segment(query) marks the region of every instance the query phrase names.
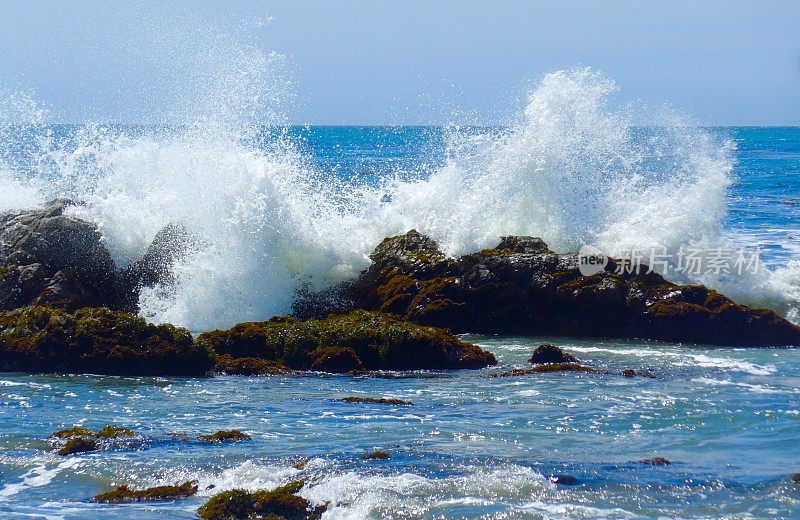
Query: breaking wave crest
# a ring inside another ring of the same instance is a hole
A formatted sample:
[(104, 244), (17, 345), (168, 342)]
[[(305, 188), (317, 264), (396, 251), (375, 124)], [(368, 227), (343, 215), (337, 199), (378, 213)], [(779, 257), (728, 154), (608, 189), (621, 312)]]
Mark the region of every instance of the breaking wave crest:
[[(482, 130), (447, 127), (445, 159), (439, 168), (425, 172), (405, 172), (370, 183), (353, 184), (314, 166), (285, 131), (269, 131), (254, 122), (254, 114), (270, 114), (269, 123), (280, 121), (280, 97), (288, 82), (273, 78), (282, 74), (282, 57), (227, 40), (222, 53), (218, 33), (211, 43), (194, 54), (189, 81), (204, 83), (203, 95), (181, 100), (177, 106), (187, 120), (168, 126), (126, 127), (86, 123), (66, 143), (45, 132), (25, 152), (26, 168), (19, 168), (9, 144), (22, 128), (44, 126), (42, 111), (24, 95), (4, 96), (0, 126), (0, 207), (8, 210), (63, 195), (86, 203), (73, 211), (95, 222), (120, 267), (140, 258), (158, 230), (171, 223), (181, 223), (197, 238), (194, 250), (174, 265), (175, 285), (144, 290), (140, 302), (142, 315), (155, 322), (172, 322), (198, 331), (289, 312), (294, 292), (303, 283), (321, 287), (355, 275), (368, 264), (368, 255), (382, 238), (415, 228), (435, 238), (448, 254), (457, 255), (496, 245), (499, 236), (513, 234), (541, 236), (553, 249), (567, 253), (589, 242), (614, 255), (664, 246), (675, 252), (682, 245), (709, 247), (737, 244), (737, 237), (722, 229), (734, 158), (734, 146), (672, 115), (652, 117), (646, 127), (635, 125), (630, 111), (610, 103), (617, 86), (608, 76), (588, 68), (559, 71), (543, 76), (518, 121), (502, 129)], [(796, 320), (800, 301), (800, 264), (796, 261), (781, 269), (743, 276), (684, 277), (675, 281), (707, 283), (743, 302), (769, 306)]]

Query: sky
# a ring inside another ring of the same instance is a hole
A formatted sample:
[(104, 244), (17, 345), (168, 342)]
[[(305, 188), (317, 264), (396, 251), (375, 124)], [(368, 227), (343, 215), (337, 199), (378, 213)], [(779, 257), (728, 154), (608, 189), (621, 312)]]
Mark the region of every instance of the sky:
[[(149, 121), (177, 113), (193, 114), (206, 105), (227, 113), (242, 111), (266, 120), (277, 117), (294, 124), (439, 124), (447, 122), (501, 124), (520, 111), (527, 93), (543, 75), (554, 70), (587, 66), (605, 72), (619, 84), (619, 99), (656, 106), (667, 105), (708, 125), (800, 125), (800, 1), (589, 1), (339, 0), (132, 2), (3, 0), (0, 18), (0, 91), (26, 91), (50, 110), (52, 118), (61, 122), (96, 120), (124, 122)], [(268, 111), (253, 108), (253, 104), (272, 107)]]

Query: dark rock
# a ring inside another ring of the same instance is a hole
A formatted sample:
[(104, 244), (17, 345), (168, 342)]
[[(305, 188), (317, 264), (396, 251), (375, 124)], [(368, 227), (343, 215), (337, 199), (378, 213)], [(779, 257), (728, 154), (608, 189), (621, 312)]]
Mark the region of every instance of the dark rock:
[[(357, 311), (344, 315), (333, 315), (323, 319), (302, 321), (291, 318), (273, 318), (266, 322), (238, 324), (228, 331), (214, 331), (201, 334), (197, 339), (197, 344), (221, 355), (228, 355), (234, 358), (253, 357), (279, 362), (292, 369), (303, 370), (328, 368), (349, 371), (363, 367), (368, 370), (398, 370), (480, 368), (497, 363), (494, 356), (476, 346), (463, 342), (445, 330), (413, 324), (392, 315), (362, 311)], [(333, 351), (327, 349), (346, 349)]]
[(245, 376), (262, 375), (282, 375), (289, 374), (293, 372), (281, 363), (276, 361), (270, 361), (254, 357), (234, 358), (229, 355), (224, 355), (217, 358), (213, 371), (217, 373), (221, 373), (231, 375), (241, 375)]
[(292, 520), (318, 520), (327, 507), (313, 507), (310, 502), (296, 494), (305, 484), (301, 481), (297, 481), (270, 491), (258, 491), (251, 493), (238, 489), (222, 492), (211, 497), (198, 511), (199, 520), (223, 520), (257, 518), (262, 518)]
[(238, 430), (221, 430), (209, 435), (202, 435), (197, 438), (200, 440), (206, 442), (220, 443), (221, 442), (237, 442), (251, 440), (251, 436)]
[(379, 450), (374, 452), (373, 452), (362, 457), (363, 460), (387, 460), (391, 457), (387, 452)]
[(477, 333), (632, 338), (725, 345), (757, 346), (800, 345), (800, 329), (771, 311), (743, 306), (708, 288), (694, 285), (680, 286), (668, 282), (656, 273), (615, 272), (620, 260), (610, 259), (605, 271), (589, 276), (579, 274), (577, 254), (554, 254), (540, 240), (529, 237), (504, 237), (499, 247), (455, 259), (446, 257), (430, 239), (414, 230), (404, 235), (384, 239), (371, 256), (373, 263), (358, 278), (328, 290), (335, 298), (315, 300), (315, 294), (309, 293), (298, 298), (295, 313), (304, 317), (347, 311), (356, 308), (394, 313), (417, 323), (447, 328), (457, 333)]
[(95, 434), (91, 430), (82, 426), (77, 426), (67, 429), (60, 430), (52, 434), (53, 437), (62, 438), (67, 438), (81, 436), (92, 436)]
[(118, 487), (114, 490), (95, 496), (91, 501), (102, 503), (125, 503), (145, 501), (161, 501), (172, 500), (194, 496), (197, 493), (198, 487), (197, 483), (193, 481), (188, 481), (179, 485), (158, 486), (141, 490), (133, 490), (125, 485)]
[(118, 298), (123, 309), (134, 311), (138, 308), (138, 298), (140, 290), (145, 287), (153, 287), (157, 285), (168, 287), (174, 284), (172, 269), (174, 262), (185, 256), (197, 242), (185, 227), (179, 224), (169, 224), (158, 232), (142, 258), (121, 270), (118, 276)]
[(510, 377), (544, 373), (567, 372), (601, 373), (605, 372), (589, 367), (572, 363), (556, 363), (554, 364), (545, 364), (531, 368), (525, 369), (513, 369), (505, 372), (493, 373), (490, 377)]
[(665, 458), (661, 457), (655, 457), (638, 461), (639, 464), (651, 465), (658, 466), (669, 465), (672, 463)]
[(568, 475), (553, 475), (548, 478), (553, 483), (559, 485), (575, 485), (579, 484), (579, 480), (576, 477)]
[(110, 439), (121, 437), (132, 437), (136, 434), (133, 431), (127, 428), (118, 427), (113, 425), (107, 425), (98, 431), (95, 435), (98, 437)]
[(72, 313), (57, 308), (40, 306), (23, 308), (0, 313), (0, 371), (82, 373), (121, 375), (182, 375), (191, 376), (204, 375), (212, 366), (211, 355), (205, 348), (195, 345), (189, 331), (169, 325), (150, 325), (143, 319), (128, 313), (101, 308), (81, 308)]
[(5, 310), (30, 305), (55, 304), (62, 305), (70, 309), (87, 306), (106, 305), (115, 299), (115, 269), (110, 254), (102, 244), (100, 235), (94, 224), (64, 214), (66, 208), (74, 203), (59, 198), (37, 209), (10, 212), (0, 215), (0, 293), (0, 308)]
[(528, 361), (529, 363), (534, 364), (559, 363), (576, 363), (578, 360), (572, 355), (558, 347), (552, 344), (542, 344), (535, 349)]
[(795, 482), (800, 482), (800, 473), (797, 473), (792, 476), (792, 481)]
[(310, 354), (314, 360), (309, 370), (334, 373), (341, 373), (364, 372), (364, 366), (361, 360), (354, 350), (350, 348), (333, 347), (315, 349)]
[(62, 448), (57, 451), (57, 455), (65, 456), (78, 453), (82, 453), (94, 451), (98, 449), (98, 446), (96, 441), (90, 438), (84, 437), (71, 437)]
[(348, 397), (337, 399), (337, 401), (349, 403), (383, 404), (396, 405), (412, 405), (412, 403), (407, 401), (402, 400), (393, 398), (382, 398), (360, 397), (354, 396), (352, 397)]

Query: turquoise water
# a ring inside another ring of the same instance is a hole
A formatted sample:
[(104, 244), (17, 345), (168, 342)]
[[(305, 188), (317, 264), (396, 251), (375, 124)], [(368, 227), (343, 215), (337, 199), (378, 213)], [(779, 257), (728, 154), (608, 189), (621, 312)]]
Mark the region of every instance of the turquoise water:
[[(790, 477), (800, 470), (800, 354), (794, 349), (724, 349), (657, 343), (467, 336), (498, 356), (502, 366), (479, 371), (406, 373), (374, 377), (330, 376), (192, 379), (124, 378), (91, 376), (0, 374), (0, 518), (190, 518), (207, 496), (228, 487), (267, 488), (301, 477), (308, 483), (300, 494), (316, 502), (330, 502), (327, 518), (800, 518), (800, 488)], [(735, 183), (730, 189), (725, 227), (750, 243), (763, 245), (765, 262), (779, 268), (800, 257), (800, 128), (723, 128), (710, 131), (736, 142)], [(371, 183), (392, 174), (422, 178), (447, 162), (444, 131), (438, 128), (311, 128), (290, 129), (307, 160), (323, 171), (355, 183)], [(524, 364), (532, 349), (545, 339), (563, 346), (587, 365), (616, 370), (628, 368), (652, 370), (655, 379), (592, 374), (548, 374), (498, 379), (489, 377), (490, 372)], [(53, 431), (79, 423), (95, 429), (110, 423), (135, 429), (137, 437), (111, 450), (66, 458), (53, 455), (48, 438)], [(199, 480), (200, 496), (182, 501), (114, 506), (91, 504), (89, 498), (122, 483), (137, 487), (176, 483), (191, 479)], [(195, 441), (182, 443), (171, 432), (193, 436), (228, 428), (239, 428), (253, 435), (253, 441), (212, 447)], [(334, 402), (336, 398), (352, 395), (400, 398), (414, 403), (408, 407)], [(390, 452), (389, 461), (362, 461), (361, 456), (378, 448)], [(576, 476), (577, 486), (558, 486), (548, 479), (555, 474)], [(670, 466), (648, 466), (634, 462), (659, 455), (673, 462)], [(303, 470), (294, 468), (299, 458), (310, 459)], [(15, 156), (24, 165), (25, 153)]]

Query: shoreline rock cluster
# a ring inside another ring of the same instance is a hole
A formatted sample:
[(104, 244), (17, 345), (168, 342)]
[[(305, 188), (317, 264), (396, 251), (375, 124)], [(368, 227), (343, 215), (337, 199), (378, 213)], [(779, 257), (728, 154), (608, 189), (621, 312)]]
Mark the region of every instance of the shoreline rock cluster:
[(158, 233), (142, 259), (122, 269), (116, 269), (95, 225), (68, 214), (69, 200), (55, 200), (38, 209), (0, 214), (0, 371), (193, 376), (215, 373), (262, 375), (316, 371), (357, 374), (365, 371), (481, 368), (496, 364), (495, 356), (454, 336), (459, 333), (591, 336), (750, 346), (800, 345), (800, 329), (769, 310), (747, 308), (704, 286), (676, 286), (657, 274), (617, 274), (613, 259), (604, 271), (590, 277), (579, 274), (576, 254), (556, 254), (538, 237), (503, 237), (496, 248), (449, 259), (431, 239), (415, 231), (384, 239), (371, 255), (372, 263), (359, 277), (319, 293), (298, 293), (292, 317), (275, 317), (263, 322), (241, 323), (226, 331), (208, 331), (195, 338), (185, 329), (166, 324), (153, 326), (135, 314), (141, 288), (171, 282), (170, 265), (190, 249), (193, 239), (183, 227), (171, 224)]
[(386, 238), (371, 255), (372, 265), (357, 278), (321, 293), (309, 294), (295, 301), (295, 314), (299, 317), (310, 317), (357, 308), (395, 314), (415, 323), (446, 328), (456, 333), (470, 333), (620, 338), (737, 346), (800, 346), (800, 328), (770, 310), (739, 305), (716, 291), (700, 285), (675, 285), (644, 266), (637, 272), (616, 273), (619, 260), (610, 259), (604, 271), (585, 277), (578, 271), (578, 254), (556, 254), (541, 239), (533, 237), (503, 237), (497, 247), (455, 258), (447, 257), (432, 239), (413, 230), (403, 235)]

